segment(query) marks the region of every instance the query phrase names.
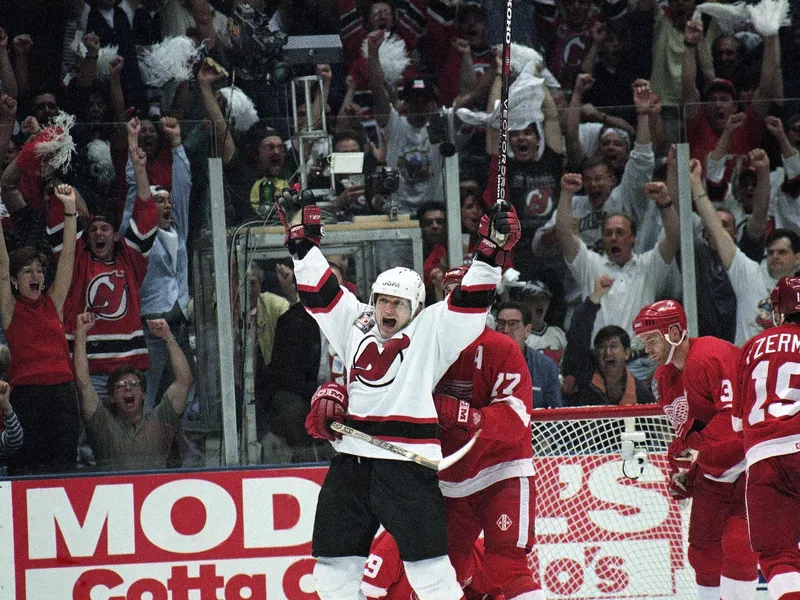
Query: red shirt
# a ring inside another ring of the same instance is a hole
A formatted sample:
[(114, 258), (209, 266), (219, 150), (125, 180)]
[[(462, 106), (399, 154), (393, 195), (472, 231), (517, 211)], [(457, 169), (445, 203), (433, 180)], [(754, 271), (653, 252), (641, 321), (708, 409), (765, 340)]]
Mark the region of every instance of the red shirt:
[(63, 324), (58, 316), (54, 302), (48, 294), (43, 294), (34, 301), (22, 296), (17, 298), (11, 322), (5, 332), (11, 355), (10, 373), (9, 380), (12, 385), (55, 385), (73, 380), (70, 357)]
[[(738, 156), (746, 154), (751, 150), (760, 147), (761, 137), (764, 126), (764, 119), (755, 113), (752, 104), (745, 109), (745, 124), (734, 132), (731, 139), (726, 160), (725, 181), (729, 180), (731, 172)], [(719, 140), (720, 136), (710, 125), (707, 116), (711, 106), (703, 105), (696, 116), (687, 124), (687, 139), (690, 145), (690, 157), (698, 159), (705, 169), (708, 154), (712, 152)]]

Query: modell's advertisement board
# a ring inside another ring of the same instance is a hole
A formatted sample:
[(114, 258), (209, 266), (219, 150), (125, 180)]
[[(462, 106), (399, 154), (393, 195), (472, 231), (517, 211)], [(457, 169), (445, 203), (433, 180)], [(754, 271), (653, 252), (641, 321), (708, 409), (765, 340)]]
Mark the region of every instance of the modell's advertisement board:
[(284, 598), (316, 600), (312, 578), (311, 537), (317, 497), (326, 468), (294, 469), (222, 471), (4, 481), (0, 483), (0, 560), (0, 598), (27, 600), (260, 600)]

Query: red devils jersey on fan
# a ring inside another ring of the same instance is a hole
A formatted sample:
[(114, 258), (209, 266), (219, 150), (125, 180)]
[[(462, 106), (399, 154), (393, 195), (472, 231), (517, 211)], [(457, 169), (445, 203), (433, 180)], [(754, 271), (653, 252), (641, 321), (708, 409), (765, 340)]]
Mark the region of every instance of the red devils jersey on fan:
[(733, 482), (742, 471), (744, 455), (741, 443), (731, 427), (730, 413), (737, 383), (736, 373), (739, 351), (737, 347), (723, 340), (711, 336), (691, 339), (691, 344), (682, 373), (673, 365), (663, 365), (656, 370), (654, 392), (679, 437), (686, 439), (692, 430), (701, 432), (702, 440), (697, 462), (707, 477), (715, 480)]
[[(408, 581), (397, 546), (390, 534), (384, 530), (373, 541), (365, 567), (361, 588), (366, 598), (385, 600), (419, 600)], [(475, 570), (469, 578), (469, 585), (465, 592), (473, 592), (470, 596), (490, 594), (492, 590), (492, 585), (483, 569), (484, 543), (483, 538), (477, 538), (472, 552)], [(467, 581), (460, 581), (463, 588)]]
[[(134, 205), (130, 226), (120, 241), (111, 261), (105, 262), (93, 257), (83, 235), (79, 231), (71, 287), (64, 306), (64, 323), (68, 341), (72, 350), (77, 315), (88, 310), (95, 314), (95, 324), (87, 336), (87, 350), (90, 373), (110, 373), (119, 366), (132, 365), (140, 369), (149, 369), (149, 358), (142, 328), (140, 309), (140, 287), (147, 270), (148, 256), (157, 232), (157, 210), (151, 197), (146, 201), (137, 198)], [(63, 205), (55, 200), (48, 214), (48, 233), (55, 252), (61, 253), (63, 238)]]
[(738, 431), (742, 431), (748, 466), (764, 458), (800, 452), (800, 358), (800, 327), (792, 322), (763, 331), (749, 340), (743, 347), (739, 364), (740, 392), (734, 403), (733, 414), (733, 426)]
[[(526, 361), (517, 344), (509, 336), (486, 328), (480, 336), (462, 352), (437, 385), (436, 391), (470, 402), (472, 408), (481, 409), (484, 418), (481, 436), (468, 454), (454, 465), (439, 474), (442, 493), (448, 497), (462, 497), (470, 495), (504, 479), (533, 475), (530, 418), (532, 407), (532, 382)], [(440, 432), (443, 455), (451, 454), (466, 443), (470, 437), (465, 430), (454, 427)]]

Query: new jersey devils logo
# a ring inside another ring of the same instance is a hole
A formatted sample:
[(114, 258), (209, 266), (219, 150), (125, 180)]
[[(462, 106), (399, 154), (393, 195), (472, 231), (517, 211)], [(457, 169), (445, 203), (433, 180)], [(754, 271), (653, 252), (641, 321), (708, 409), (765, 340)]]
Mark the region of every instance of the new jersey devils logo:
[(404, 334), (400, 337), (391, 339), (380, 345), (374, 336), (367, 336), (361, 342), (356, 352), (352, 367), (350, 371), (350, 382), (356, 380), (370, 387), (382, 387), (390, 385), (393, 381), (403, 361), (403, 351), (410, 345), (410, 338)]
[(98, 275), (91, 280), (87, 286), (86, 299), (87, 307), (99, 318), (107, 320), (118, 320), (126, 314), (129, 299), (126, 278), (124, 272), (118, 271), (113, 271)]

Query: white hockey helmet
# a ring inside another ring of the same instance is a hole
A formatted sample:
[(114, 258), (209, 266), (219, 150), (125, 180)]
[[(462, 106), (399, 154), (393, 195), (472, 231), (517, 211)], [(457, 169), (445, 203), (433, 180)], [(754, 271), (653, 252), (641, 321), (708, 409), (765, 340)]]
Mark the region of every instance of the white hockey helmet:
[(415, 316), (418, 308), (424, 305), (425, 297), (425, 287), (421, 278), (415, 271), (402, 267), (396, 267), (381, 273), (373, 283), (369, 302), (370, 306), (375, 306), (375, 297), (379, 294), (394, 296), (409, 300), (411, 305), (411, 318)]

